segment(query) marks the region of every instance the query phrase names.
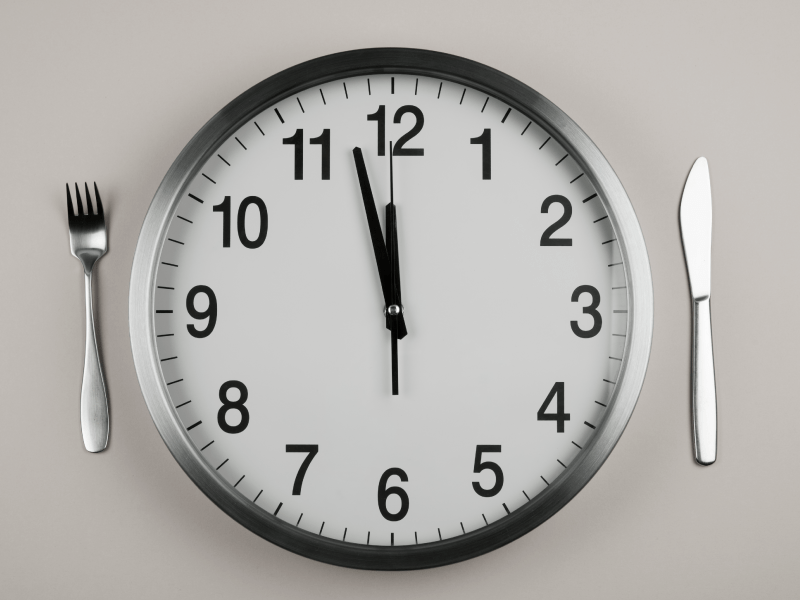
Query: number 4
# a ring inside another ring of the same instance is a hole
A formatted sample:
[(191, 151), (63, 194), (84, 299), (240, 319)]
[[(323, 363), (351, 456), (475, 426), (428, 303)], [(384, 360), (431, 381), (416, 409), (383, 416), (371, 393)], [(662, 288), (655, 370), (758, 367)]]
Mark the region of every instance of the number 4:
[[(557, 382), (553, 386), (537, 414), (537, 420), (542, 421), (556, 421), (557, 425), (557, 433), (564, 433), (564, 422), (570, 419), (570, 414), (564, 412), (564, 382)], [(555, 396), (557, 402), (556, 413), (545, 413), (549, 406)]]

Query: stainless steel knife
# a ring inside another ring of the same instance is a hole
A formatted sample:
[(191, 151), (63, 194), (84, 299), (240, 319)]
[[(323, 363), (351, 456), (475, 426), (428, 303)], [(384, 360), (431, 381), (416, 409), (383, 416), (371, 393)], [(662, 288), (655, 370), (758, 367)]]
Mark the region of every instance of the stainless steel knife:
[(696, 160), (687, 178), (680, 205), (680, 225), (685, 258), (688, 272), (692, 301), (693, 328), (692, 337), (692, 365), (691, 376), (693, 431), (695, 459), (701, 466), (715, 463), (717, 450), (717, 408), (711, 325), (710, 292), (712, 221), (712, 202), (708, 161), (702, 157)]

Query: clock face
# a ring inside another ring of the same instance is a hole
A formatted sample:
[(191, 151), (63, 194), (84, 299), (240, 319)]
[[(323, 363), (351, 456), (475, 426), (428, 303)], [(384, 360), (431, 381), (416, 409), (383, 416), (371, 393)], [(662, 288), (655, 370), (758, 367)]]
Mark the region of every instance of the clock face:
[[(433, 566), (484, 552), (529, 530), (534, 509), (559, 487), (565, 503), (585, 482), (569, 484), (578, 464), (591, 458), (597, 466), (612, 447), (622, 428), (601, 439), (615, 408), (623, 427), (636, 398), (624, 405), (619, 396), (632, 348), (631, 255), (595, 168), (540, 117), (479, 82), (449, 79), (446, 73), (400, 68), (336, 74), (272, 98), (263, 94), (252, 110), (203, 147), (186, 176), (170, 193), (150, 253), (145, 320), (151, 376), (158, 393), (156, 422), (168, 443), (198, 484), (229, 512), (247, 511), (263, 523), (258, 532), (284, 546), (330, 562), (379, 568)], [(527, 519), (515, 535), (497, 539), (499, 524)], [(197, 479), (213, 479), (213, 492)]]

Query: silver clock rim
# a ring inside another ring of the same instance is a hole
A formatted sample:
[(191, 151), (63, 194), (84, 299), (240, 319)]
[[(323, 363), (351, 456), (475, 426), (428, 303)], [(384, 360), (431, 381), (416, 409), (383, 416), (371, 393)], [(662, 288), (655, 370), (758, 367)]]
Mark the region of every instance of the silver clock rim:
[[(155, 194), (141, 230), (133, 262), (129, 298), (129, 325), (134, 363), (146, 403), (160, 435), (179, 464), (199, 488), (228, 515), (258, 535), (290, 551), (331, 564), (355, 568), (383, 570), (419, 569), (445, 565), (479, 556), (521, 537), (554, 515), (586, 485), (611, 453), (630, 419), (643, 384), (651, 347), (653, 319), (653, 292), (649, 261), (644, 239), (628, 196), (609, 163), (590, 139), (565, 113), (533, 89), (509, 76), (472, 60), (431, 51), (399, 48), (380, 48), (349, 51), (314, 59), (281, 72), (253, 86), (222, 109), (190, 141), (171, 166)], [(623, 259), (628, 295), (628, 334), (620, 372), (605, 415), (590, 442), (556, 481), (522, 508), (482, 529), (443, 541), (411, 546), (382, 547), (340, 542), (304, 531), (277, 518), (240, 495), (203, 460), (177, 416), (160, 373), (152, 314), (158, 258), (169, 225), (183, 191), (209, 155), (242, 124), (268, 106), (305, 89), (336, 79), (383, 72), (424, 75), (470, 86), (489, 93), (538, 123), (567, 149), (589, 177), (607, 211), (618, 240)]]

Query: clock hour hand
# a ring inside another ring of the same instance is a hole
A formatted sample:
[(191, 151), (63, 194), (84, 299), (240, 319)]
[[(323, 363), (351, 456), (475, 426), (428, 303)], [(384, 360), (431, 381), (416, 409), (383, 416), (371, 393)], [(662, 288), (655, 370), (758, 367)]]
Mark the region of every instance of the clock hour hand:
[[(357, 147), (353, 151), (354, 158), (372, 243), (382, 290), (386, 307), (391, 306), (391, 287), (390, 264), (387, 250), (382, 233), (373, 194), (371, 188), (361, 148)], [(406, 328), (404, 318), (401, 314), (397, 320), (398, 337), (403, 338), (406, 334)]]

